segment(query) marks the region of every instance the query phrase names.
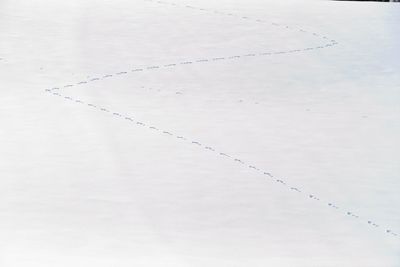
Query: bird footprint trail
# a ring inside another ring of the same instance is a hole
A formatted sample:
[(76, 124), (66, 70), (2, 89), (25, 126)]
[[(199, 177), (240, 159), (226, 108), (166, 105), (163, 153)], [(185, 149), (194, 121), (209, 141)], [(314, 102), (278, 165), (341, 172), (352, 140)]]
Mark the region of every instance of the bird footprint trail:
[(313, 50), (329, 48), (339, 44), (336, 41), (318, 33), (310, 32), (303, 29), (266, 21), (259, 19), (253, 19), (248, 17), (216, 10), (201, 8), (188, 5), (180, 5), (176, 3), (170, 2), (150, 0), (144, 0), (150, 2), (178, 7), (182, 7), (193, 10), (212, 13), (218, 15), (232, 17), (247, 21), (252, 21), (258, 23), (268, 24), (283, 30), (299, 31), (305, 34), (309, 34), (324, 41), (326, 43), (314, 47), (310, 47), (279, 51), (267, 51), (255, 53), (249, 53), (242, 55), (235, 55), (189, 60), (161, 65), (153, 65), (146, 67), (116, 72), (111, 74), (107, 74), (87, 80), (72, 83), (59, 87), (44, 90), (49, 95), (60, 98), (79, 105), (85, 105), (89, 108), (97, 110), (116, 119), (123, 120), (127, 123), (154, 131), (169, 138), (174, 138), (185, 143), (205, 150), (217, 157), (230, 161), (243, 167), (251, 170), (255, 173), (274, 183), (278, 186), (286, 187), (290, 192), (301, 195), (312, 201), (323, 203), (328, 208), (334, 211), (337, 211), (355, 220), (357, 220), (377, 229), (382, 229), (385, 234), (399, 238), (399, 234), (385, 227), (381, 227), (378, 223), (371, 219), (361, 217), (356, 213), (345, 208), (337, 206), (334, 202), (324, 200), (315, 194), (306, 193), (301, 187), (288, 184), (284, 179), (275, 176), (262, 168), (246, 162), (245, 160), (229, 155), (199, 141), (176, 134), (169, 130), (160, 129), (153, 125), (135, 120), (133, 116), (116, 111), (112, 111), (107, 108), (87, 102), (81, 99), (65, 95), (61, 93), (62, 90), (72, 87), (86, 85), (92, 82), (99, 82), (103, 80), (140, 72), (179, 67), (197, 64), (234, 60), (252, 57), (275, 56), (285, 54), (290, 54), (304, 52), (308, 52)]
[[(272, 181), (278, 185), (286, 187), (290, 192), (294, 192), (297, 194), (302, 194), (307, 198), (314, 201), (321, 201), (329, 208), (340, 211), (349, 217), (359, 220), (375, 228), (383, 228), (370, 219), (362, 218), (354, 212), (346, 210), (345, 208), (341, 208), (329, 201), (324, 201), (319, 197), (314, 194), (308, 194), (298, 187), (289, 185), (285, 180), (274, 176), (274, 175), (254, 165), (247, 163), (241, 159), (233, 157), (223, 152), (220, 152), (209, 146), (205, 145), (198, 141), (189, 139), (166, 130), (162, 130), (154, 126), (147, 126), (150, 124), (137, 121), (130, 115), (125, 115), (119, 112), (114, 112), (104, 107), (100, 107), (91, 103), (87, 103), (80, 99), (75, 99), (69, 96), (65, 96), (58, 92), (54, 92), (50, 89), (46, 89), (46, 92), (50, 94), (64, 99), (64, 100), (73, 102), (93, 108), (105, 113), (108, 113), (116, 119), (122, 119), (134, 125), (143, 127), (154, 131), (158, 131), (161, 135), (172, 137), (187, 143), (214, 153), (214, 155), (230, 160), (233, 162), (250, 169), (268, 179)], [(384, 231), (387, 234), (395, 237), (399, 237), (398, 234), (390, 229), (385, 228)]]
[(106, 74), (86, 80), (62, 86), (60, 87), (63, 88), (74, 87), (93, 82), (123, 76), (128, 74), (132, 74), (163, 69), (173, 69), (179, 67), (190, 66), (194, 64), (205, 63), (209, 63), (240, 60), (253, 57), (263, 57), (281, 55), (288, 55), (296, 53), (303, 53), (321, 49), (330, 48), (339, 44), (337, 41), (326, 36), (313, 32), (305, 30), (302, 28), (295, 27), (259, 19), (255, 19), (238, 15), (232, 13), (222, 12), (217, 10), (201, 8), (187, 5), (182, 5), (171, 2), (148, 0), (143, 1), (149, 2), (194, 10), (197, 10), (206, 13), (216, 14), (221, 16), (225, 16), (257, 23), (262, 25), (275, 27), (281, 31), (288, 31), (299, 32), (310, 35), (321, 40), (321, 44), (316, 46), (293, 49), (273, 51), (265, 51), (248, 53), (240, 55), (223, 55), (216, 57), (185, 60), (178, 62), (156, 65), (152, 65), (145, 67), (129, 69), (112, 73)]

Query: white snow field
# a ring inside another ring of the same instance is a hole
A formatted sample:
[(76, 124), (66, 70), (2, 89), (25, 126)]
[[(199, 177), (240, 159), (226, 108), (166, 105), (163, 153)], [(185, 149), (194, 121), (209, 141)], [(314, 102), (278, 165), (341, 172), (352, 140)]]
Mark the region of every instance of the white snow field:
[(53, 267), (57, 266), (94, 267), (205, 267), (269, 266), (288, 267), (400, 267), (400, 3), (354, 2), (315, 0), (165, 0), (68, 0), (0, 0), (0, 267)]

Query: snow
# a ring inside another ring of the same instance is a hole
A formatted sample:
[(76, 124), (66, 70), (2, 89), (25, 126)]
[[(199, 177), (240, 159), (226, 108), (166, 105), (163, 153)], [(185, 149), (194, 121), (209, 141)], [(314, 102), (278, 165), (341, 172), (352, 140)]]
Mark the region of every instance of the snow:
[(0, 266), (303, 266), (400, 266), (400, 198), (398, 193), (400, 168), (400, 115), (399, 4), (381, 3), (307, 0), (274, 1), (270, 0), (170, 1), (119, 0), (111, 1), (78, 0), (64, 1), (37, 0), (28, 2), (16, 0), (0, 2)]

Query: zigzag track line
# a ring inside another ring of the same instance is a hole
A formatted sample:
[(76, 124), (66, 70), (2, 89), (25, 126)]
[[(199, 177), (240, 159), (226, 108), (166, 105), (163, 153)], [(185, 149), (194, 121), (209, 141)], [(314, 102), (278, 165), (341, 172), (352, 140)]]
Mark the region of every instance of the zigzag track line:
[(45, 92), (53, 96), (61, 98), (67, 101), (86, 106), (96, 110), (110, 115), (115, 119), (121, 119), (134, 125), (149, 129), (149, 130), (156, 131), (165, 136), (168, 136), (195, 146), (201, 149), (204, 149), (211, 152), (215, 155), (229, 160), (255, 172), (278, 185), (283, 186), (291, 192), (302, 195), (311, 200), (325, 203), (327, 207), (333, 210), (341, 211), (341, 213), (351, 218), (356, 219), (371, 226), (372, 228), (383, 229), (384, 233), (393, 237), (399, 238), (400, 235), (390, 229), (382, 227), (373, 220), (360, 217), (359, 215), (351, 211), (341, 208), (334, 204), (334, 202), (323, 200), (315, 194), (306, 193), (299, 187), (290, 185), (283, 179), (275, 176), (269, 172), (252, 164), (246, 162), (241, 159), (219, 151), (210, 146), (204, 144), (197, 140), (193, 140), (173, 133), (172, 131), (163, 130), (148, 123), (137, 121), (130, 115), (124, 114), (119, 112), (111, 111), (109, 109), (78, 99), (74, 98), (70, 96), (64, 95), (59, 92), (55, 92), (50, 89), (46, 89)]
[[(363, 218), (351, 211), (339, 207), (332, 202), (324, 201), (315, 195), (306, 193), (298, 187), (290, 185), (282, 179), (276, 177), (269, 172), (263, 170), (255, 165), (249, 164), (240, 159), (219, 151), (210, 146), (207, 146), (196, 140), (192, 140), (165, 130), (160, 129), (143, 122), (137, 121), (130, 116), (117, 112), (110, 111), (109, 109), (92, 104), (79, 99), (64, 95), (54, 90), (58, 90), (98, 81), (100, 80), (128, 74), (128, 71), (122, 71), (112, 74), (108, 74), (88, 80), (66, 85), (62, 87), (56, 87), (44, 90), (53, 96), (58, 97), (76, 104), (85, 105), (91, 108), (110, 115), (117, 119), (122, 119), (129, 123), (145, 128), (146, 127), (150, 130), (159, 132), (161, 135), (172, 137), (213, 153), (217, 156), (219, 156), (229, 160), (253, 171), (276, 183), (278, 185), (283, 186), (291, 192), (302, 195), (311, 200), (325, 203), (327, 207), (333, 210), (340, 211), (347, 216), (366, 223), (373, 228), (382, 229), (388, 235), (399, 238), (400, 235), (390, 229), (382, 227), (372, 220)], [(327, 48), (339, 44), (334, 40), (316, 33), (310, 32), (313, 36), (321, 38), (328, 41), (325, 45), (321, 45), (314, 47), (309, 47), (301, 49), (295, 49), (283, 51), (277, 51), (228, 56), (194, 60), (188, 60), (176, 63), (172, 63), (163, 65), (154, 65), (131, 70), (132, 73), (145, 71), (164, 68), (173, 68), (178, 66), (217, 61), (222, 60), (230, 60), (239, 59), (244, 57), (265, 56), (277, 55), (289, 53), (293, 53), (306, 52), (311, 50)], [(206, 11), (221, 15), (238, 17), (244, 20), (253, 21), (261, 23), (266, 23), (266, 21), (258, 19), (252, 19), (248, 17), (236, 15), (231, 13), (227, 13), (215, 10), (200, 8), (187, 5), (183, 7), (191, 9), (196, 9), (200, 11)], [(302, 28), (296, 28), (272, 22), (272, 26), (280, 27), (287, 29), (297, 30), (304, 33), (310, 33)], [(168, 4), (172, 6), (183, 6), (170, 2), (151, 0), (144, 0), (161, 4)]]
[[(339, 44), (336, 40), (327, 37), (316, 33), (307, 31), (302, 29), (273, 22), (269, 24), (275, 27), (279, 27), (285, 30), (292, 30), (301, 32), (306, 34), (310, 34), (315, 37), (322, 39), (325, 43), (321, 45), (311, 47), (307, 47), (299, 49), (294, 49), (274, 51), (268, 51), (248, 53), (241, 55), (232, 55), (198, 59), (186, 60), (178, 62), (157, 65), (153, 65), (112, 73), (66, 85), (60, 87), (55, 87), (54, 89), (73, 87), (106, 79), (113, 78), (119, 76), (126, 75), (130, 73), (134, 74), (139, 72), (163, 69), (171, 69), (178, 67), (201, 63), (207, 63), (240, 59), (251, 57), (259, 57), (289, 54), (305, 52), (332, 47)], [(259, 19), (255, 19), (238, 15), (232, 13), (228, 13), (215, 10), (196, 7), (188, 5), (180, 5), (176, 3), (163, 1), (151, 0), (142, 0), (144, 1), (184, 8), (206, 12), (223, 16), (235, 17), (266, 25), (266, 21)]]

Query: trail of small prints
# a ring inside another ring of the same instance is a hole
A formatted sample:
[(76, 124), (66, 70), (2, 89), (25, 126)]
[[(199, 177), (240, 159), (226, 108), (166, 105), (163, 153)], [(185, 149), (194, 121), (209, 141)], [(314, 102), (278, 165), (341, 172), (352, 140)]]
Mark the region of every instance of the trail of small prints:
[(60, 92), (49, 89), (45, 91), (50, 94), (61, 98), (67, 101), (73, 102), (81, 105), (85, 105), (90, 108), (98, 110), (100, 112), (111, 115), (114, 118), (124, 120), (132, 125), (139, 126), (179, 140), (209, 151), (219, 156), (232, 161), (246, 168), (248, 168), (270, 180), (280, 185), (285, 187), (292, 192), (303, 195), (311, 200), (324, 202), (331, 209), (340, 211), (352, 218), (357, 219), (369, 225), (374, 228), (384, 229), (385, 233), (395, 237), (400, 237), (397, 233), (389, 229), (382, 227), (374, 221), (370, 219), (361, 218), (360, 216), (353, 212), (337, 206), (334, 202), (322, 200), (318, 195), (308, 193), (297, 186), (289, 185), (285, 180), (275, 176), (269, 172), (252, 164), (248, 163), (241, 159), (218, 150), (211, 146), (204, 144), (200, 141), (191, 139), (181, 135), (176, 134), (171, 131), (162, 129), (146, 122), (135, 120), (132, 116), (115, 111), (108, 108), (84, 101), (84, 100), (61, 94)]
[(330, 42), (324, 46), (312, 47), (301, 49), (296, 49), (285, 51), (270, 52), (256, 53), (247, 54), (243, 55), (239, 55), (224, 57), (216, 57), (204, 59), (200, 59), (189, 61), (184, 61), (176, 63), (165, 64), (161, 65), (155, 65), (139, 68), (132, 69), (128, 71), (121, 71), (92, 78), (87, 80), (83, 80), (75, 83), (71, 83), (58, 87), (53, 87), (52, 90), (64, 89), (78, 86), (99, 81), (113, 78), (131, 73), (138, 73), (146, 71), (162, 69), (169, 69), (181, 66), (194, 64), (201, 63), (207, 63), (225, 60), (237, 60), (243, 58), (253, 57), (260, 56), (267, 56), (287, 54), (294, 53), (298, 53), (303, 51), (307, 51), (329, 47), (336, 45), (337, 43)]
[[(357, 214), (344, 208), (337, 206), (334, 202), (323, 200), (317, 195), (305, 192), (301, 187), (290, 185), (283, 179), (275, 176), (269, 172), (232, 155), (219, 151), (213, 147), (192, 139), (176, 134), (171, 131), (161, 129), (149, 123), (135, 120), (131, 115), (124, 114), (96, 104), (87, 102), (81, 99), (65, 95), (61, 93), (61, 89), (64, 89), (87, 84), (91, 82), (96, 82), (114, 77), (128, 74), (165, 68), (171, 68), (199, 63), (207, 63), (225, 60), (237, 60), (243, 58), (261, 56), (269, 56), (296, 53), (305, 52), (318, 49), (322, 49), (335, 46), (338, 42), (325, 36), (298, 28), (288, 26), (276, 23), (271, 23), (271, 25), (288, 30), (297, 30), (306, 33), (311, 33), (313, 36), (321, 38), (327, 42), (326, 44), (314, 47), (310, 47), (281, 51), (253, 53), (223, 57), (216, 57), (185, 61), (161, 65), (154, 65), (146, 67), (133, 69), (129, 71), (122, 71), (93, 78), (75, 83), (71, 83), (60, 87), (54, 87), (50, 89), (46, 89), (45, 92), (55, 97), (63, 98), (66, 101), (73, 102), (80, 105), (86, 105), (87, 107), (109, 115), (116, 119), (124, 120), (132, 125), (138, 126), (187, 143), (208, 151), (218, 156), (250, 169), (277, 184), (286, 188), (291, 192), (302, 195), (310, 200), (325, 203), (326, 206), (332, 210), (339, 211), (352, 218), (368, 224), (371, 228), (383, 230), (388, 235), (399, 238), (400, 235), (390, 229), (381, 226), (373, 220), (361, 217)], [(144, 1), (167, 5), (183, 7), (200, 11), (211, 12), (215, 14), (240, 18), (240, 19), (262, 23), (268, 23), (265, 21), (223, 12), (216, 10), (200, 8), (188, 5), (181, 5), (170, 2), (150, 0), (144, 0)]]
[(182, 66), (186, 66), (194, 64), (201, 64), (232, 60), (237, 60), (255, 57), (261, 57), (292, 54), (297, 53), (308, 52), (321, 49), (329, 48), (339, 44), (337, 41), (321, 34), (306, 30), (302, 28), (295, 27), (259, 19), (255, 19), (230, 13), (222, 12), (217, 10), (201, 8), (188, 5), (181, 5), (171, 2), (148, 0), (143, 1), (184, 8), (206, 12), (223, 16), (228, 16), (234, 18), (238, 18), (243, 20), (250, 21), (270, 26), (277, 27), (282, 30), (288, 31), (289, 30), (301, 32), (305, 34), (310, 34), (316, 38), (320, 38), (323, 43), (317, 46), (293, 49), (272, 51), (253, 52), (240, 55), (232, 55), (207, 58), (194, 59), (158, 65), (151, 65), (139, 68), (135, 68), (128, 70), (120, 71), (113, 73), (106, 74), (86, 80), (68, 84), (58, 87), (51, 88), (54, 90), (74, 87), (106, 79), (109, 79), (122, 76), (131, 73), (131, 74), (154, 70), (167, 69), (171, 69)]

